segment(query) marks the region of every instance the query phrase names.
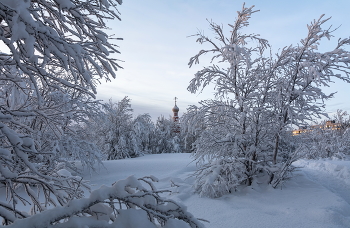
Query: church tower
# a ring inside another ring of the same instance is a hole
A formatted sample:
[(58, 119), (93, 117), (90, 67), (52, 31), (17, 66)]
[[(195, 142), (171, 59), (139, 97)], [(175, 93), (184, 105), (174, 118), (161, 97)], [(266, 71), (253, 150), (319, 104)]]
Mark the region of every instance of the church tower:
[(176, 97), (174, 98), (175, 102), (175, 105), (172, 110), (173, 112), (173, 133), (180, 133), (180, 129), (179, 118), (178, 114), (179, 110), (179, 108), (178, 108), (176, 103), (178, 98)]

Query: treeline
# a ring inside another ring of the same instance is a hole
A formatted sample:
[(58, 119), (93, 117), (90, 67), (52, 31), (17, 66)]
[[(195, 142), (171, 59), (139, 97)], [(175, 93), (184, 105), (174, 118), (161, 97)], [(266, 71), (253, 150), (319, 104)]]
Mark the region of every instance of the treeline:
[(92, 116), (89, 119), (84, 125), (80, 127), (84, 132), (86, 139), (95, 144), (97, 149), (101, 155), (102, 159), (112, 160), (119, 159), (137, 157), (146, 154), (173, 153), (187, 152), (184, 147), (182, 134), (174, 133), (175, 124), (171, 117), (166, 118), (160, 115), (154, 123), (149, 114), (143, 114), (133, 118), (133, 110), (131, 107), (131, 101), (127, 96), (120, 101), (116, 102), (109, 101), (109, 103), (100, 105), (102, 110), (98, 115)]

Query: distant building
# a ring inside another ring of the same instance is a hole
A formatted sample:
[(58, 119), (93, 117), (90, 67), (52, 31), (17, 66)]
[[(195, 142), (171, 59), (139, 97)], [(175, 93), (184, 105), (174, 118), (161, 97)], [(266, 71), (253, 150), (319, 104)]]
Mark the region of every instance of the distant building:
[(330, 120), (328, 121), (327, 121), (323, 124), (317, 125), (313, 125), (309, 127), (300, 128), (300, 129), (293, 130), (292, 134), (294, 135), (298, 135), (300, 134), (309, 132), (316, 129), (329, 130), (340, 130), (341, 128), (341, 124), (335, 122), (335, 120)]
[(180, 126), (178, 112), (179, 112), (179, 108), (178, 108), (176, 103), (178, 98), (176, 97), (174, 98), (175, 102), (175, 106), (172, 108), (173, 114), (173, 130), (172, 128), (173, 133), (180, 133)]

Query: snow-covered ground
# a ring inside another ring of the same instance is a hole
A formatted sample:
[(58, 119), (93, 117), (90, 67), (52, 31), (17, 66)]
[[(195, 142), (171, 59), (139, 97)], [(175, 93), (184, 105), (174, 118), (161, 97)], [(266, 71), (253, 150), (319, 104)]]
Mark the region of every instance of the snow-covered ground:
[(299, 160), (295, 165), (302, 167), (291, 181), (287, 182), (282, 189), (274, 189), (269, 186), (263, 186), (255, 185), (238, 192), (215, 199), (202, 198), (192, 192), (193, 177), (188, 177), (197, 167), (192, 161), (189, 154), (160, 154), (158, 155), (148, 155), (137, 158), (104, 162), (105, 168), (102, 168), (91, 176), (86, 173), (85, 178), (90, 180), (94, 190), (103, 184), (110, 185), (116, 181), (132, 175), (139, 177), (151, 175), (158, 177), (160, 181), (155, 185), (160, 189), (170, 189), (174, 192), (167, 197), (183, 203), (195, 217), (205, 219), (211, 222), (204, 225), (209, 228), (234, 227), (242, 228), (246, 227), (293, 228), (298, 227), (337, 228), (350, 227), (350, 161), (326, 160), (311, 161), (307, 160)]

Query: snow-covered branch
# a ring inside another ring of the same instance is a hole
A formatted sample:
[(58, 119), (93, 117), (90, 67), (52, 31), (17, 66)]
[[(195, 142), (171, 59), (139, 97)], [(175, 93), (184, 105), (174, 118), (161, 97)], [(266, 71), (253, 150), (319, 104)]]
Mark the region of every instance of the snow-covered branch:
[[(179, 204), (172, 200), (165, 199), (158, 194), (162, 193), (153, 188), (149, 189), (142, 184), (143, 177), (140, 181), (133, 176), (131, 176), (124, 180), (119, 180), (110, 187), (104, 186), (94, 191), (90, 194), (89, 198), (85, 198), (72, 200), (64, 206), (58, 206), (25, 219), (18, 219), (12, 224), (6, 227), (10, 228), (25, 227), (50, 227), (54, 228), (65, 227), (104, 227), (108, 228), (127, 227), (131, 228), (142, 227), (147, 227), (151, 228), (162, 227), (170, 228), (183, 227), (199, 228), (204, 227), (192, 214), (187, 211), (185, 206)], [(149, 177), (152, 182), (157, 180), (153, 177)]]

